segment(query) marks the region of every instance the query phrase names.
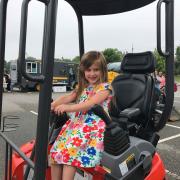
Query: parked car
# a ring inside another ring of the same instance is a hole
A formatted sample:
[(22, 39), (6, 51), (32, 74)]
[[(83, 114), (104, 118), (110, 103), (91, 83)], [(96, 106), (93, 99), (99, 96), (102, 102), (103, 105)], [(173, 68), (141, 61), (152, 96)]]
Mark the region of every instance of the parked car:
[(108, 82), (111, 83), (114, 79), (117, 75), (118, 76), (121, 71), (120, 66), (121, 68), (121, 62), (112, 62), (114, 63), (110, 63), (107, 65), (108, 71)]
[(107, 65), (108, 71), (113, 71), (119, 73), (121, 72), (121, 62), (112, 62), (114, 63), (110, 63)]

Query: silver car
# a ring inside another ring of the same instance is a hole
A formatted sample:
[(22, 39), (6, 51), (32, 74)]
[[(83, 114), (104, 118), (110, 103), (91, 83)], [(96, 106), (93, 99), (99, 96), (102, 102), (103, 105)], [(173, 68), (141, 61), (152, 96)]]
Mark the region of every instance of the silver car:
[(119, 73), (121, 72), (121, 62), (112, 62), (114, 63), (110, 63), (107, 65), (108, 71), (113, 71)]

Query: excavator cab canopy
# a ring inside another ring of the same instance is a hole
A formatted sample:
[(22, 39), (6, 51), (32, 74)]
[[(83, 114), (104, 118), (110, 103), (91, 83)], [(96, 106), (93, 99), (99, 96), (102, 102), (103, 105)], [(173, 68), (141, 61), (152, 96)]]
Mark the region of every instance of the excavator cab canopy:
[(120, 13), (133, 10), (147, 5), (151, 3), (156, 0), (65, 0), (76, 10), (78, 10), (79, 14), (88, 16), (91, 15), (104, 15)]

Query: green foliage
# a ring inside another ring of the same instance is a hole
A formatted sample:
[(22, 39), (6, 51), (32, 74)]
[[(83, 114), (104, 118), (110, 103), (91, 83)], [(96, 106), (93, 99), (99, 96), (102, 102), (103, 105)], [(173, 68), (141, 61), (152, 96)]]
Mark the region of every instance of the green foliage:
[(124, 54), (122, 52), (115, 48), (116, 49), (110, 48), (105, 49), (102, 53), (104, 54), (104, 55), (106, 59), (107, 63), (113, 62), (117, 62), (122, 61)]
[(176, 54), (176, 56), (175, 60), (180, 62), (180, 46), (177, 46), (175, 56)]
[(10, 62), (7, 62), (6, 67), (6, 69), (9, 75), (10, 72)]
[(4, 60), (4, 71), (8, 70), (7, 69), (7, 62), (8, 61)]
[(63, 58), (59, 59), (61, 58), (55, 58), (54, 61), (61, 61), (59, 62), (64, 61), (62, 62), (66, 61), (64, 62), (70, 62), (72, 60), (70, 59), (61, 57)]
[(180, 73), (180, 46), (177, 46), (175, 56), (176, 54), (175, 59), (175, 75), (179, 75)]
[(4, 72), (8, 74), (9, 74), (10, 70), (10, 62), (7, 62), (5, 59), (4, 64)]
[(37, 59), (31, 56), (29, 56), (25, 59), (30, 61), (31, 59), (32, 61)]
[(154, 51), (154, 55), (156, 59), (156, 67), (157, 71), (160, 71), (164, 73), (165, 71), (165, 58), (159, 55), (159, 54), (156, 49)]
[(63, 61), (70, 62), (72, 60), (68, 58), (60, 57), (62, 58), (56, 58), (56, 61)]
[(62, 61), (62, 59), (58, 58), (54, 58), (54, 61)]
[(71, 60), (76, 63), (79, 63), (80, 61), (80, 57), (78, 56), (75, 57)]
[(180, 61), (175, 61), (175, 75), (180, 75)]
[(63, 61), (67, 62), (71, 62), (71, 59), (67, 58), (66, 57)]
[(176, 76), (175, 77), (175, 81), (179, 83), (180, 83), (180, 75)]

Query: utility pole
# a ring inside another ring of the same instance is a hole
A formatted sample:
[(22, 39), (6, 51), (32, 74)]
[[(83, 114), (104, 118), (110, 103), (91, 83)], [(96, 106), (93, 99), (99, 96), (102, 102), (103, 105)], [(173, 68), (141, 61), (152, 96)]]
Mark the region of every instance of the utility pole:
[(134, 49), (133, 47), (133, 43), (132, 45), (132, 54)]

